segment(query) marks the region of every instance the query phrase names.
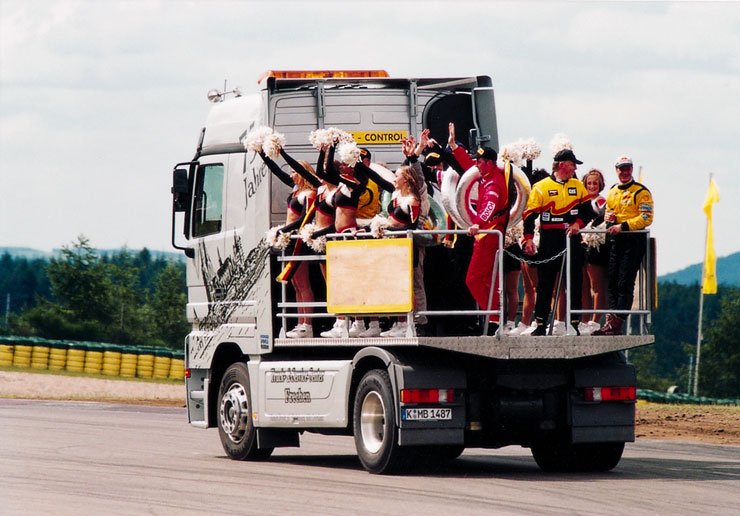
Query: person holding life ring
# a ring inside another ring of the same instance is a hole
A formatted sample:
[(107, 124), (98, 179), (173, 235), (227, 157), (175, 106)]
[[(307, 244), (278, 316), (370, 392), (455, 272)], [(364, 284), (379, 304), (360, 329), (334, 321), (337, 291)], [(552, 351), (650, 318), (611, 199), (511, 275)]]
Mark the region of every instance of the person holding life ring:
[[(492, 273), (495, 261), (499, 253), (499, 238), (494, 234), (479, 233), (480, 230), (498, 230), (505, 234), (508, 222), (510, 204), (507, 183), (504, 171), (496, 165), (497, 152), (489, 147), (479, 147), (471, 158), (465, 149), (457, 144), (455, 137), (455, 126), (450, 122), (448, 144), (456, 160), (466, 170), (477, 165), (481, 175), (478, 181), (478, 203), (474, 220), (467, 232), (475, 238), (473, 252), (466, 276), (466, 285), (481, 309), (498, 311), (500, 307), (499, 292), (498, 274), (494, 284), (494, 295), (490, 296)], [(497, 332), (499, 325), (499, 314), (489, 314), (488, 319), (489, 323), (488, 334), (492, 335)], [(488, 297), (492, 297), (490, 307)]]

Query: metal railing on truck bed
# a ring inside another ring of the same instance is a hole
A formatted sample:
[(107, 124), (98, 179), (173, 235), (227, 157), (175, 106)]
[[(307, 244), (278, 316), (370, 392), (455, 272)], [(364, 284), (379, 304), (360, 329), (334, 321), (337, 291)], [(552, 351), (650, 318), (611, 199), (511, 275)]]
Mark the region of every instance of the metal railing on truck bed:
[[(638, 275), (637, 288), (637, 307), (630, 310), (571, 309), (569, 296), (565, 295), (567, 320), (571, 314), (594, 313), (618, 313), (627, 316), (627, 335), (615, 336), (565, 335), (541, 337), (504, 335), (502, 325), (493, 337), (487, 335), (488, 315), (497, 314), (500, 321), (504, 320), (504, 289), (500, 288), (495, 293), (493, 277), (498, 276), (499, 285), (504, 286), (504, 271), (500, 265), (503, 254), (503, 235), (498, 231), (479, 231), (484, 234), (492, 234), (499, 239), (499, 250), (494, 262), (489, 300), (489, 307), (494, 295), (499, 296), (499, 310), (430, 310), (389, 313), (345, 312), (340, 313), (327, 310), (330, 304), (323, 300), (307, 303), (287, 301), (287, 284), (282, 283), (281, 300), (276, 306), (282, 311), (276, 316), (282, 319), (281, 336), (274, 341), (275, 348), (320, 347), (361, 347), (365, 346), (392, 347), (417, 347), (422, 346), (500, 359), (570, 359), (629, 349), (653, 343), (655, 337), (648, 332), (654, 296), (654, 280), (653, 251), (650, 245)], [(436, 317), (484, 316), (480, 335), (458, 336), (417, 336), (411, 323), (409, 329), (405, 337), (340, 338), (284, 338), (288, 321), (302, 317), (314, 319), (342, 316), (351, 317), (393, 316), (405, 317), (408, 322), (421, 315)], [(466, 230), (408, 230), (404, 231), (386, 231), (385, 236), (410, 239), (431, 238), (447, 235), (468, 235)], [(327, 254), (287, 256), (284, 250), (278, 262), (327, 261)], [(328, 240), (356, 241), (375, 237), (369, 233), (360, 232), (353, 235), (341, 234), (326, 235)], [(570, 288), (570, 239), (566, 238), (566, 249), (563, 255), (566, 291)], [(307, 308), (322, 310), (303, 314), (287, 310)], [(603, 233), (605, 230), (581, 230), (585, 233)], [(650, 242), (649, 231), (638, 231), (646, 235), (646, 239)], [(637, 324), (632, 324), (633, 317), (637, 320)]]

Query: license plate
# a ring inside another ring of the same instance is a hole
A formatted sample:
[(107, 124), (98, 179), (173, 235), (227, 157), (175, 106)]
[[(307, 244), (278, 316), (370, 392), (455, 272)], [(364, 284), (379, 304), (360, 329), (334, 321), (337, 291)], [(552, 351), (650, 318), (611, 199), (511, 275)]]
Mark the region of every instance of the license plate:
[(452, 408), (404, 408), (402, 411), (402, 420), (409, 421), (427, 421), (450, 420), (452, 419)]

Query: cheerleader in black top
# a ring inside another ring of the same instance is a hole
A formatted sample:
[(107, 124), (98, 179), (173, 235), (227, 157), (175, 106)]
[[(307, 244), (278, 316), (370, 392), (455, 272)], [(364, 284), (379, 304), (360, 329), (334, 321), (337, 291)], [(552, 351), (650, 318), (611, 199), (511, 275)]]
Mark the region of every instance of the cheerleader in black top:
[[(260, 155), (271, 172), (282, 182), (293, 189), (287, 200), (286, 224), (278, 229), (278, 233), (287, 233), (300, 228), (306, 221), (317, 194), (317, 188), (321, 183), (314, 173), (313, 167), (307, 162), (302, 160), (296, 161), (286, 153), (284, 149), (280, 149), (280, 154), (292, 169), (290, 173), (285, 172), (271, 159), (264, 152), (260, 151)], [(290, 279), (296, 293), (296, 301), (300, 303), (309, 303), (315, 301), (309, 278), (309, 269), (308, 264), (301, 262), (295, 262), (295, 268)], [(311, 319), (307, 317), (299, 317), (297, 326), (292, 330), (286, 333), (286, 338), (312, 338), (313, 334)], [(307, 307), (298, 308), (298, 313), (311, 313), (313, 308)]]

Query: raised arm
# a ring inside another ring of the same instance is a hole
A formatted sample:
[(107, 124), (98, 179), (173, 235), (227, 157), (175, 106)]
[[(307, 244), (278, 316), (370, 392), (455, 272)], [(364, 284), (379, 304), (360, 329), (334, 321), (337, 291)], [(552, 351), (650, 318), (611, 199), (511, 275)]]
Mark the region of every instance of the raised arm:
[(288, 186), (295, 186), (289, 174), (285, 172), (270, 158), (262, 151), (260, 151), (259, 154), (270, 171), (282, 182)]
[(281, 147), (280, 152), (281, 155), (292, 169), (297, 173), (303, 177), (307, 182), (316, 188), (321, 184), (320, 180), (313, 174), (307, 170), (297, 161), (285, 152), (286, 151)]
[(359, 178), (363, 177), (371, 179), (373, 181), (382, 189), (389, 192), (394, 192), (394, 185), (390, 182), (381, 177), (378, 173), (373, 170), (360, 161), (358, 161), (355, 166), (355, 171), (358, 177)]

